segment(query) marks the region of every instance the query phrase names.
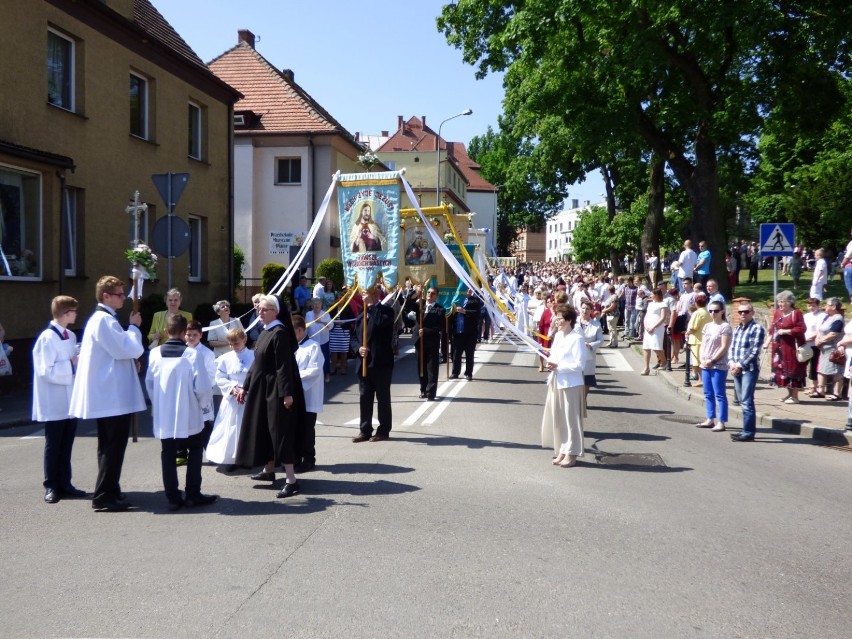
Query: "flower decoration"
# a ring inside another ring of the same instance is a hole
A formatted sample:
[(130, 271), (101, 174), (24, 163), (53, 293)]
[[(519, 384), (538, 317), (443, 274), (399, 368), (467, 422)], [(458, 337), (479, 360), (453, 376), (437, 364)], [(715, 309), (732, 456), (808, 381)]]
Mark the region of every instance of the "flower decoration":
[(151, 279), (156, 277), (156, 268), (158, 259), (156, 255), (148, 245), (144, 244), (140, 244), (134, 248), (125, 250), (125, 254), (132, 266), (140, 271), (143, 279)]
[(363, 166), (369, 170), (373, 166), (382, 162), (375, 153), (368, 149), (363, 153), (358, 156), (358, 162)]

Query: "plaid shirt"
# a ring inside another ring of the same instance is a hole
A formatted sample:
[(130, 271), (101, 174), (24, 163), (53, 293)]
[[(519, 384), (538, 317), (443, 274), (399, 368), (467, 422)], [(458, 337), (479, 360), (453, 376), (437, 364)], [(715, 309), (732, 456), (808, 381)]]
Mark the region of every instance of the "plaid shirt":
[(759, 353), (765, 338), (765, 330), (760, 323), (753, 319), (748, 324), (742, 323), (738, 325), (734, 332), (732, 343), (729, 354), (729, 362), (736, 364), (745, 371), (757, 371), (759, 366)]

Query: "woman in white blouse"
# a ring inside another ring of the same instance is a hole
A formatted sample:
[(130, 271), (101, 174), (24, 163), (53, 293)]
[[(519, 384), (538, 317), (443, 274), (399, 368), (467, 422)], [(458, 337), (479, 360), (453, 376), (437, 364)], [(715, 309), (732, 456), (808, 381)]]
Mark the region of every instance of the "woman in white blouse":
[(208, 345), (213, 351), (215, 357), (217, 358), (229, 352), (229, 343), (227, 338), (227, 334), (230, 329), (242, 327), (238, 319), (231, 319), (230, 314), (230, 302), (226, 300), (220, 300), (213, 305), (213, 310), (218, 314), (219, 318), (211, 322), (209, 326), (207, 338)]
[(584, 398), (584, 369), (589, 356), (584, 336), (574, 331), (577, 313), (570, 305), (559, 305), (553, 310), (557, 329), (547, 362), (547, 367), (550, 372), (547, 382), (548, 387), (542, 422), (542, 447), (553, 447), (555, 455), (552, 464), (566, 468), (576, 465), (576, 458), (583, 455), (583, 421), (586, 413)]

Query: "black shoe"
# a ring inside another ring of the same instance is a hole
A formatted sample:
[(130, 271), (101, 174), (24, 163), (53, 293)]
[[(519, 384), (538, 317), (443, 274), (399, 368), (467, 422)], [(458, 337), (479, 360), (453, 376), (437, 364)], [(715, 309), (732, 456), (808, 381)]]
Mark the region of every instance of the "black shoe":
[(468, 382), (473, 380), (473, 376), (471, 375), (467, 375), (465, 376)]
[(376, 442), (385, 441), (389, 439), (389, 435), (385, 434), (377, 434), (372, 437), (371, 437), (369, 441), (372, 442)]
[(169, 502), (168, 509), (170, 512), (174, 512), (182, 508), (186, 504), (182, 498), (178, 500)]
[(87, 495), (86, 491), (77, 488), (73, 486), (68, 487), (63, 489), (59, 492), (62, 496), (62, 497), (74, 499), (75, 498), (83, 498)]
[(304, 462), (295, 465), (294, 470), (295, 473), (300, 474), (306, 473), (311, 471), (315, 469), (315, 462)]
[(47, 503), (56, 503), (60, 501), (59, 492), (51, 488), (47, 488), (45, 492), (44, 497), (44, 501)]
[(223, 468), (224, 472), (228, 473), (232, 473), (236, 471), (237, 469), (237, 465), (235, 464), (228, 464), (230, 465), (225, 465)]
[(204, 506), (212, 504), (217, 501), (219, 495), (205, 495), (200, 493), (192, 497), (187, 497), (185, 500), (185, 504), (187, 508), (192, 508)]
[(254, 481), (264, 481), (275, 482), (275, 472), (266, 472), (262, 471), (251, 476), (250, 479)]
[(422, 392), (419, 394), (419, 398), (421, 399), (425, 399), (427, 396), (428, 395), (424, 392)]
[(451, 375), (448, 379), (455, 380), (459, 379), (459, 375)]
[(92, 501), (92, 508), (99, 512), (123, 512), (128, 510), (131, 506), (128, 502), (124, 501), (120, 502), (113, 499), (102, 500), (98, 502)]
[(431, 396), (427, 398), (427, 401), (438, 401), (438, 398), (435, 396)]
[(748, 436), (741, 434), (731, 434), (731, 440), (735, 442), (747, 442), (754, 441), (754, 436)]
[(298, 481), (291, 483), (285, 483), (284, 488), (276, 494), (276, 498), (284, 498), (292, 496), (300, 493), (301, 489), (300, 485)]

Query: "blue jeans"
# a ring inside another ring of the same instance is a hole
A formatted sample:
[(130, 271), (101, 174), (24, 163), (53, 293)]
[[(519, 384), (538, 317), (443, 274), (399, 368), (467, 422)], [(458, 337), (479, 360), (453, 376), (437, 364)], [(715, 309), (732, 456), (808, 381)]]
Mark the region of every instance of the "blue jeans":
[(756, 432), (756, 414), (754, 404), (754, 393), (758, 376), (758, 371), (743, 371), (740, 376), (734, 376), (734, 387), (740, 402), (741, 407), (743, 414), (743, 421), (742, 436), (747, 437), (753, 437)]
[(728, 419), (728, 405), (725, 386), (727, 375), (727, 369), (701, 369), (703, 388), (704, 388), (706, 417), (709, 420), (715, 420), (718, 405), (718, 418), (720, 422), (727, 423)]
[(850, 297), (852, 297), (852, 265), (843, 268), (843, 278), (845, 286)]
[(635, 333), (636, 325), (637, 311), (634, 307), (633, 309), (625, 309), (625, 323), (624, 325), (625, 337), (636, 337), (636, 331)]

